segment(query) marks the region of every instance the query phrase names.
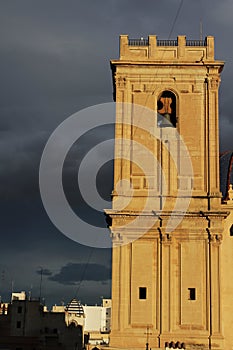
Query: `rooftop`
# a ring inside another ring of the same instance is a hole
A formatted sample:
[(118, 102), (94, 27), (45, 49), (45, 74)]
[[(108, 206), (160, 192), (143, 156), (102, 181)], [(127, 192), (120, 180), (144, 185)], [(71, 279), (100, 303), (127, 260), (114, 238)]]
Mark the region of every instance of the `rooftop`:
[(208, 36), (203, 40), (190, 40), (185, 37), (187, 36), (178, 36), (177, 39), (170, 40), (161, 40), (155, 35), (149, 35), (148, 38), (131, 39), (126, 35), (120, 35), (120, 59), (118, 62), (127, 60), (128, 61), (172, 61), (173, 63), (179, 61), (193, 62), (201, 64), (205, 61), (209, 63), (214, 61), (214, 36)]

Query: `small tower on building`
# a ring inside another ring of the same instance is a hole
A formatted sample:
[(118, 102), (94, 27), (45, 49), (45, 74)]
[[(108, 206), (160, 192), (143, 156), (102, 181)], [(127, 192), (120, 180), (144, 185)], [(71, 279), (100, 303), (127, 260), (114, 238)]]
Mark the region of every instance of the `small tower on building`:
[(72, 323), (76, 326), (80, 325), (80, 326), (84, 327), (85, 323), (85, 316), (83, 307), (81, 303), (75, 298), (73, 298), (68, 304), (65, 309), (65, 317), (67, 325), (71, 325)]

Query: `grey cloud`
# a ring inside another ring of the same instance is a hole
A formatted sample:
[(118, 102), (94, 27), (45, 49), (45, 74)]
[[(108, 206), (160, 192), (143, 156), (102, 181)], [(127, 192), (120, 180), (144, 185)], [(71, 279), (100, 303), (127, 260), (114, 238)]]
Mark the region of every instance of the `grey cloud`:
[(75, 285), (80, 283), (83, 281), (106, 281), (111, 279), (111, 273), (110, 266), (107, 267), (99, 264), (95, 264), (91, 263), (87, 264), (79, 263), (69, 263), (62, 267), (59, 273), (49, 277), (49, 280), (58, 282), (58, 283), (62, 284)]

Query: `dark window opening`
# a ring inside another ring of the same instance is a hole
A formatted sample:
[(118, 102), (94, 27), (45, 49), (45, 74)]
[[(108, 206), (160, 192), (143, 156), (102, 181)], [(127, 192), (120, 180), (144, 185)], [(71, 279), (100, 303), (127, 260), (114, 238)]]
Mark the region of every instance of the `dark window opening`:
[(139, 287), (139, 299), (146, 299), (147, 295), (147, 288), (145, 287)]
[(230, 229), (230, 236), (233, 236), (233, 224)]
[(196, 300), (196, 289), (194, 288), (188, 288), (189, 294), (189, 300)]
[(158, 126), (162, 128), (165, 127), (176, 127), (177, 120), (176, 115), (176, 96), (170, 91), (166, 90), (162, 92), (162, 93), (158, 99), (157, 103), (158, 121), (157, 119), (158, 125)]
[(21, 321), (17, 321), (16, 327), (19, 328), (21, 328)]
[(18, 314), (21, 314), (22, 312), (22, 306), (19, 306), (18, 309)]

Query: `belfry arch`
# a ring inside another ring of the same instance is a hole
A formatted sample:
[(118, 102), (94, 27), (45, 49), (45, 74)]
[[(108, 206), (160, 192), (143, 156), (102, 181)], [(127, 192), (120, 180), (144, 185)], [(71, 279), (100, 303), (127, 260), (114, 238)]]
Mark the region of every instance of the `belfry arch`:
[[(159, 95), (157, 99), (157, 110), (158, 122), (158, 126), (163, 127), (163, 126), (170, 127), (168, 126), (175, 127), (177, 126), (177, 98), (175, 94), (170, 90), (163, 90)], [(165, 122), (168, 121), (168, 123)]]

